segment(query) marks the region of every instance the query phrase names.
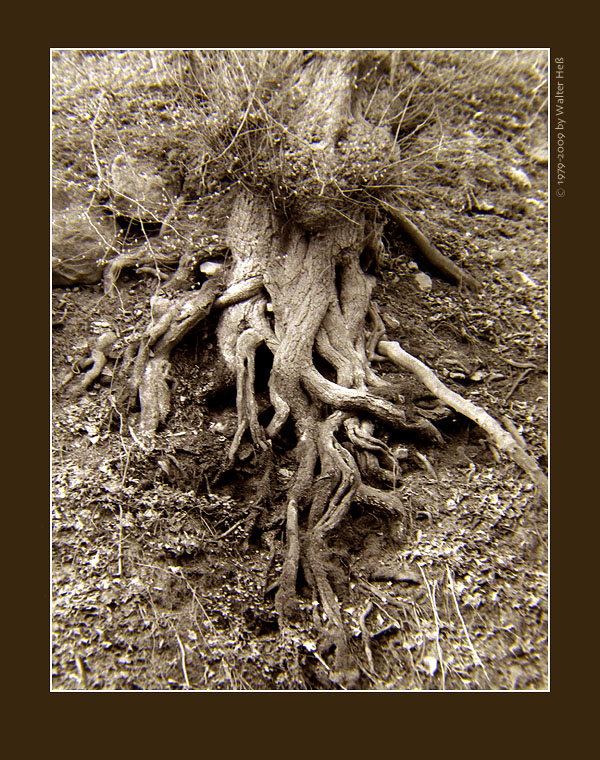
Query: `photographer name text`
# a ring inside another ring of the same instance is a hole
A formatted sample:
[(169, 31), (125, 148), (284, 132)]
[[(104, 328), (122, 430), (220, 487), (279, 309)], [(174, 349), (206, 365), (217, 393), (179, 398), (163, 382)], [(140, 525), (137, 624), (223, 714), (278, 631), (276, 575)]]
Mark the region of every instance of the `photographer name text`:
[(556, 193), (557, 197), (564, 197), (565, 193), (566, 171), (566, 158), (565, 149), (566, 131), (565, 127), (566, 123), (565, 112), (565, 62), (563, 57), (557, 57), (553, 59), (555, 64), (554, 73), (554, 80), (555, 84), (553, 96), (554, 100), (554, 115), (555, 119), (554, 123), (555, 145), (556, 175), (557, 186)]

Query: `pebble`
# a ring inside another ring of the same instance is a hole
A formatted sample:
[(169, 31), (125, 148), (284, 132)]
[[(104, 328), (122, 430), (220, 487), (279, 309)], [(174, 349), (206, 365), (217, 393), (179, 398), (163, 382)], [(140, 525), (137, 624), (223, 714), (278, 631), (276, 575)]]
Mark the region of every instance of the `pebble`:
[(200, 271), (204, 274), (208, 276), (212, 276), (218, 272), (223, 268), (222, 264), (215, 262), (208, 261), (203, 263), (200, 267)]
[(517, 188), (522, 189), (526, 189), (531, 188), (531, 182), (529, 178), (525, 172), (521, 169), (510, 165), (506, 171), (507, 176), (512, 179)]
[(531, 160), (538, 164), (542, 165), (547, 164), (549, 159), (548, 150), (547, 146), (543, 145), (544, 146), (538, 146), (533, 148), (529, 153)]
[(432, 279), (426, 274), (420, 271), (414, 278), (417, 285), (420, 289), (424, 291), (430, 291), (433, 285)]
[(486, 376), (486, 374), (483, 370), (479, 369), (474, 372), (474, 373), (470, 375), (469, 379), (474, 382), (480, 382), (484, 380)]

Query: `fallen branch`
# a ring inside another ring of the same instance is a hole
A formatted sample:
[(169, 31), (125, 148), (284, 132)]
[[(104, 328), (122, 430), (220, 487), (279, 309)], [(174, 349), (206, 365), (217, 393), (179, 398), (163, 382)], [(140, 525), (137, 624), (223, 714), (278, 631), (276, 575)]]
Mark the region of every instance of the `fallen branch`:
[(543, 497), (547, 502), (548, 494), (547, 478), (533, 457), (527, 454), (520, 441), (508, 432), (483, 409), (464, 398), (444, 385), (427, 365), (409, 354), (395, 341), (380, 341), (377, 348), (379, 353), (389, 359), (400, 368), (410, 371), (437, 397), (456, 411), (478, 424), (486, 433), (495, 447), (507, 455), (524, 471), (529, 475)]
[(186, 687), (187, 690), (191, 689), (187, 672), (185, 651), (180, 637), (175, 629), (173, 628), (181, 654), (181, 665)]
[(81, 687), (84, 691), (88, 689), (88, 683), (84, 665), (80, 657), (75, 653), (74, 657), (78, 675)]
[(236, 523), (218, 536), (203, 538), (203, 541), (219, 541), (226, 537), (246, 521), (246, 517)]

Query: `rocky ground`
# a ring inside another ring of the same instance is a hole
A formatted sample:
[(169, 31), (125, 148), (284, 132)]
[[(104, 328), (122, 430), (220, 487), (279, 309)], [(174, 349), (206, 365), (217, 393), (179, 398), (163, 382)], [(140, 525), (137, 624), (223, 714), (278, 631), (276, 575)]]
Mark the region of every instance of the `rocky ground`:
[[(87, 393), (73, 396), (79, 365), (99, 335), (109, 329), (124, 339), (142, 320), (157, 284), (153, 273), (122, 272), (117, 297), (107, 298), (100, 284), (53, 288), (52, 588), (53, 592), (52, 683), (55, 690), (331, 690), (329, 654), (318, 639), (313, 616), (318, 613), (299, 578), (304, 620), (284, 637), (279, 633), (272, 601), (280, 564), (281, 528), (257, 534), (251, 504), (260, 475), (249, 453), (241, 449), (239, 468), (216, 481), (236, 426), (235, 391), (223, 389), (214, 369), (215, 318), (211, 317), (173, 351), (172, 411), (150, 455), (139, 448), (113, 398), (119, 351)], [(547, 183), (545, 54), (486, 54), (469, 61), (464, 53), (414, 51), (403, 55), (396, 77), (415, 86), (400, 102), (419, 128), (402, 136), (406, 183), (401, 190), (407, 214), (440, 249), (484, 283), (482, 293), (463, 292), (427, 271), (411, 243), (389, 221), (375, 298), (391, 339), (428, 364), (449, 387), (481, 406), (520, 435), (541, 467), (547, 469)], [(445, 446), (405, 444), (410, 454), (396, 482), (408, 515), (403, 520), (380, 517), (356, 506), (333, 545), (342, 570), (336, 586), (364, 690), (543, 690), (548, 688), (548, 508), (525, 475), (486, 444), (479, 429), (457, 414), (435, 422), (445, 438)], [(140, 63), (141, 54), (78, 55), (55, 54), (53, 79), (54, 181), (86, 199), (96, 187), (98, 166), (122, 145), (159, 158), (189, 181), (196, 114), (180, 81), (174, 83), (163, 60)], [(209, 178), (199, 198), (188, 202), (173, 224), (197, 245), (220, 252), (223, 247), (223, 220), (233, 187), (227, 176)], [(284, 437), (277, 443), (277, 485), (282, 495), (295, 467)], [(424, 407), (428, 401), (415, 381), (402, 377), (404, 397)], [(98, 111), (99, 94), (109, 86), (114, 94), (109, 110)], [(381, 374), (398, 377), (391, 364), (380, 364)]]

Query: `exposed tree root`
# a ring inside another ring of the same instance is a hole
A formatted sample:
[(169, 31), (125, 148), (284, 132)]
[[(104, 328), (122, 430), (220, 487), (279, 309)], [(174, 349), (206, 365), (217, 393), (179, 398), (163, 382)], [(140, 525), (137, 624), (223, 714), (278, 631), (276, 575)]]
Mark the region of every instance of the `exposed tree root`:
[[(218, 330), (220, 350), (237, 377), (238, 426), (229, 453), (232, 462), (246, 429), (258, 449), (265, 449), (291, 416), (296, 429), (297, 474), (288, 494), (286, 509), (286, 553), (275, 601), (283, 628), (294, 618), (297, 602), (296, 580), (300, 563), (326, 618), (319, 623), (325, 639), (334, 650), (333, 679), (349, 688), (357, 679), (333, 585), (334, 571), (327, 540), (345, 518), (354, 500), (396, 517), (404, 512), (398, 495), (363, 482), (363, 478), (394, 488), (400, 471), (396, 455), (375, 436), (371, 418), (430, 441), (442, 442), (438, 431), (426, 420), (408, 422), (404, 409), (380, 396), (385, 389), (390, 399), (399, 395), (376, 374), (368, 362), (369, 321), (378, 339), (382, 329), (370, 301), (373, 280), (361, 270), (357, 262), (369, 230), (364, 220), (308, 237), (303, 229), (279, 218), (262, 200), (240, 195), (230, 219), (229, 242), (234, 260), (230, 287), (239, 288), (245, 274), (261, 278), (270, 300), (260, 293), (224, 311)], [(254, 387), (255, 351), (262, 342), (274, 353), (268, 391), (274, 414), (265, 430), (259, 425)], [(321, 371), (315, 365), (315, 356), (326, 363)]]
[(543, 498), (547, 501), (547, 478), (533, 458), (527, 454), (520, 440), (507, 431), (484, 410), (445, 386), (437, 377), (429, 367), (402, 349), (397, 342), (387, 341), (380, 341), (378, 345), (379, 353), (388, 358), (399, 367), (410, 371), (436, 396), (446, 404), (478, 424), (487, 434), (494, 445), (513, 459), (529, 476), (538, 488)]
[(244, 433), (249, 428), (253, 442), (262, 450), (267, 450), (267, 443), (265, 433), (258, 420), (258, 408), (254, 391), (255, 377), (255, 351), (263, 342), (263, 338), (256, 330), (248, 329), (239, 338), (236, 345), (236, 372), (238, 424), (230, 449), (229, 458), (233, 461)]
[(417, 246), (422, 255), (430, 265), (452, 282), (465, 286), (476, 292), (481, 290), (481, 283), (471, 275), (466, 272), (438, 250), (423, 234), (397, 207), (386, 201), (382, 200), (381, 205), (390, 215), (399, 226)]
[(259, 276), (255, 276), (241, 282), (231, 284), (223, 294), (217, 297), (214, 303), (214, 307), (218, 309), (222, 309), (250, 299), (261, 292), (263, 288), (263, 279)]
[(93, 382), (98, 378), (107, 362), (107, 351), (111, 348), (117, 337), (114, 332), (108, 331), (99, 336), (91, 352), (91, 359), (85, 362), (86, 365), (92, 364), (91, 368), (88, 370), (82, 379), (74, 388), (72, 392), (75, 396), (79, 395), (86, 391)]
[(141, 339), (130, 382), (131, 393), (138, 393), (141, 407), (140, 432), (147, 441), (153, 437), (160, 423), (165, 421), (169, 408), (169, 398), (170, 394), (167, 382), (170, 364), (169, 358), (172, 350), (190, 330), (208, 315), (217, 296), (223, 289), (218, 279), (214, 278), (206, 281), (198, 292), (180, 294), (172, 303), (166, 298), (153, 299), (153, 309), (156, 320), (151, 322)]
[(165, 284), (163, 289), (166, 291), (187, 291), (192, 289), (197, 279), (197, 274), (196, 270), (201, 259), (200, 253), (196, 251), (189, 251), (183, 253), (179, 258), (177, 270)]
[[(260, 461), (272, 460), (271, 442), (291, 417), (296, 431), (296, 474), (287, 496), (284, 516), (287, 547), (274, 601), (283, 633), (289, 629), (298, 613), (297, 580), (300, 565), (322, 614), (314, 618), (321, 632), (322, 654), (333, 653), (330, 679), (344, 688), (353, 688), (358, 678), (335, 590), (339, 574), (327, 542), (346, 517), (353, 501), (393, 517), (403, 516), (404, 508), (398, 490), (405, 449), (392, 449), (376, 436), (374, 421), (437, 444), (444, 441), (434, 425), (424, 418), (409, 419), (396, 389), (377, 375), (370, 362), (376, 352), (417, 375), (428, 388), (445, 403), (480, 424), (498, 448), (511, 455), (543, 489), (542, 474), (517, 441), (482, 410), (446, 388), (427, 367), (384, 338), (384, 325), (370, 299), (374, 281), (359, 265), (366, 241), (372, 246), (372, 227), (362, 215), (343, 225), (312, 234), (281, 216), (263, 199), (243, 193), (238, 196), (230, 217), (228, 239), (234, 266), (225, 274), (216, 267), (199, 291), (157, 294), (152, 300), (152, 320), (129, 353), (130, 390), (140, 396), (140, 439), (148, 446), (169, 412), (169, 355), (182, 338), (214, 309), (223, 309), (218, 328), (219, 350), (236, 377), (238, 424), (229, 449), (229, 467), (233, 465), (243, 437), (248, 433)], [(268, 387), (272, 416), (266, 428), (260, 424), (255, 385), (257, 348), (265, 344), (274, 356)], [(257, 509), (270, 506), (270, 483), (265, 481), (257, 494)], [(182, 287), (189, 281), (190, 259), (179, 268)], [(114, 283), (117, 269), (113, 267), (107, 281)]]
[[(269, 204), (249, 194), (239, 194), (230, 219), (228, 237), (234, 263), (225, 293), (218, 277), (209, 278), (198, 292), (152, 299), (153, 318), (139, 341), (130, 383), (131, 390), (139, 394), (141, 409), (140, 430), (144, 440), (149, 442), (169, 411), (169, 356), (176, 344), (213, 308), (224, 309), (218, 328), (219, 349), (236, 376), (238, 424), (228, 453), (231, 467), (247, 430), (258, 452), (271, 458), (270, 440), (278, 436), (289, 416), (295, 424), (297, 469), (285, 507), (286, 551), (275, 600), (282, 628), (287, 629), (297, 612), (297, 577), (300, 563), (324, 614), (319, 619), (325, 649), (334, 648), (333, 680), (348, 689), (359, 677), (353, 663), (334, 587), (336, 572), (327, 543), (355, 501), (391, 516), (402, 516), (404, 508), (397, 492), (401, 457), (375, 436), (373, 420), (439, 444), (443, 440), (435, 427), (426, 419), (408, 420), (396, 390), (377, 376), (369, 362), (376, 350), (389, 356), (389, 342), (382, 341), (384, 326), (371, 301), (373, 279), (360, 269), (359, 258), (366, 244), (372, 245), (372, 229), (363, 217), (325, 232), (311, 234), (277, 214)], [(256, 351), (264, 343), (274, 355), (268, 390), (273, 413), (267, 428), (260, 425), (255, 387)], [(270, 487), (266, 484), (257, 500), (268, 504)], [(184, 287), (191, 261), (179, 269)], [(457, 409), (457, 400), (441, 395), (442, 400)], [(317, 369), (316, 358), (325, 363)]]
[[(171, 295), (164, 291), (151, 299), (151, 320), (141, 336), (131, 340), (125, 355), (122, 372), (129, 375), (127, 395), (132, 399), (139, 398), (140, 408), (140, 433), (146, 446), (152, 446), (152, 439), (160, 424), (164, 424), (170, 408), (169, 372), (171, 352), (192, 329), (205, 319), (213, 308), (224, 309), (250, 298), (262, 289), (262, 279), (257, 277), (230, 287), (224, 293), (221, 281), (221, 267), (215, 267), (215, 275), (206, 280), (199, 291)], [(238, 408), (240, 412), (240, 423), (231, 454), (232, 461), (245, 429), (250, 427), (254, 440), (264, 449), (268, 447), (259, 425), (253, 387), (254, 375), (254, 357), (252, 352), (263, 339), (252, 342), (249, 331), (240, 345), (246, 345), (245, 354), (238, 356)], [(247, 400), (248, 408), (244, 415)]]
[[(401, 460), (407, 457), (406, 449), (391, 449), (375, 435), (374, 420), (431, 442), (442, 443), (440, 434), (429, 420), (409, 421), (396, 390), (377, 376), (369, 361), (377, 353), (416, 375), (437, 398), (482, 426), (495, 445), (522, 466), (545, 494), (543, 474), (517, 441), (486, 413), (444, 386), (429, 368), (383, 337), (383, 325), (371, 301), (372, 280), (357, 263), (369, 231), (364, 218), (327, 232), (309, 235), (301, 228), (280, 217), (263, 200), (241, 194), (231, 214), (228, 236), (234, 262), (225, 291), (218, 275), (207, 280), (199, 291), (157, 296), (152, 300), (153, 319), (139, 340), (130, 381), (131, 389), (139, 394), (141, 409), (140, 432), (148, 443), (169, 412), (169, 357), (176, 344), (215, 307), (223, 310), (218, 329), (219, 349), (236, 376), (238, 424), (229, 449), (229, 467), (233, 464), (244, 436), (248, 432), (259, 457), (272, 463), (271, 440), (277, 437), (290, 416), (296, 429), (296, 475), (286, 497), (285, 515), (286, 549), (274, 603), (284, 633), (298, 615), (297, 579), (300, 565), (323, 614), (314, 618), (320, 628), (323, 654), (334, 653), (329, 677), (343, 688), (352, 688), (358, 680), (336, 593), (337, 572), (328, 543), (355, 501), (394, 518), (405, 514), (399, 492)], [(268, 392), (273, 414), (266, 428), (260, 424), (255, 386), (257, 348), (264, 344), (274, 354)], [(266, 481), (257, 496), (257, 504), (270, 506), (270, 485)]]
[(154, 252), (146, 244), (143, 247), (135, 251), (131, 251), (121, 254), (110, 261), (104, 269), (103, 275), (104, 287), (104, 293), (110, 296), (116, 294), (116, 283), (123, 269), (132, 267), (141, 268), (150, 268), (159, 273), (159, 265), (173, 266), (178, 263), (180, 256), (180, 252), (176, 252), (166, 254)]

